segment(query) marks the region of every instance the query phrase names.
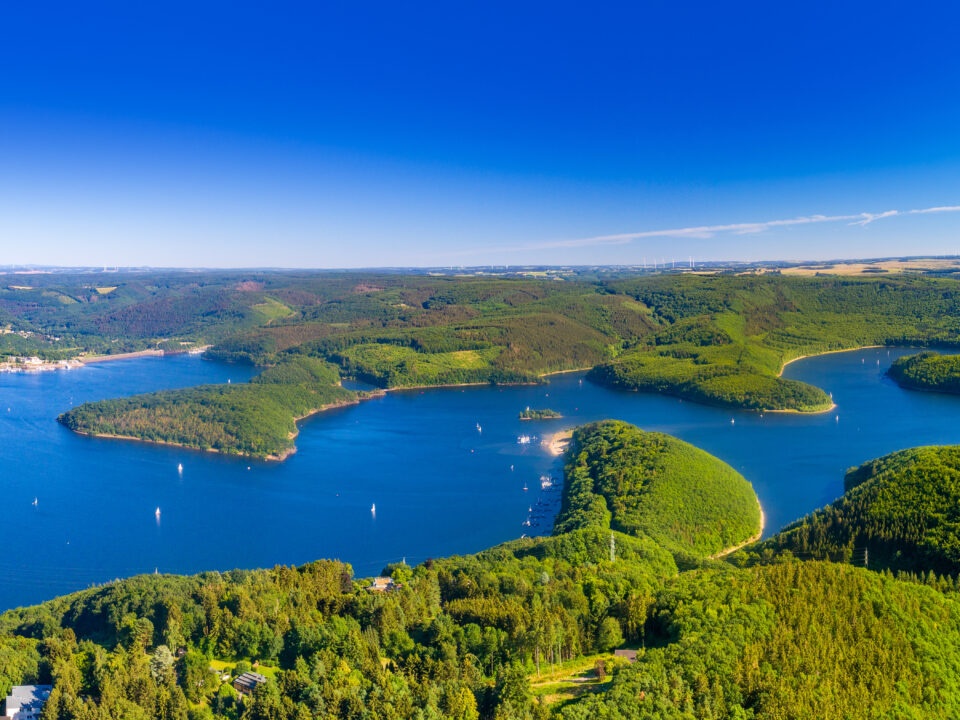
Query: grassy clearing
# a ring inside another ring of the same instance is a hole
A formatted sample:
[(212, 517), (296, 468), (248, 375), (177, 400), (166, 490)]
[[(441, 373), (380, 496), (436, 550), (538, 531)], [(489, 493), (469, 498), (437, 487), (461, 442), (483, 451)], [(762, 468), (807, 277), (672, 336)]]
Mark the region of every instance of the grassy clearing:
[[(533, 695), (549, 705), (561, 702), (571, 701), (587, 693), (601, 692), (609, 687), (614, 670), (625, 663), (608, 653), (600, 653), (581, 657), (555, 665), (551, 671), (550, 666), (542, 666), (539, 677), (535, 672), (529, 676)], [(604, 661), (606, 668), (605, 680), (600, 681), (596, 673), (596, 663), (600, 660)]]
[(341, 352), (338, 360), (352, 373), (387, 386), (422, 385), (468, 382), (482, 382), (488, 380), (487, 374), (494, 370), (492, 363), (500, 353), (500, 348), (487, 348), (476, 350), (461, 350), (446, 352), (419, 352), (409, 347), (382, 343), (368, 343), (351, 347)]
[(252, 309), (260, 315), (262, 323), (268, 324), (276, 320), (287, 318), (295, 314), (291, 308), (284, 304), (272, 298), (267, 297), (264, 302), (252, 305)]
[[(235, 674), (233, 671), (239, 661), (233, 660), (210, 659), (209, 663), (209, 667), (219, 672), (228, 672), (232, 678)], [(262, 662), (256, 666), (251, 668), (251, 672), (256, 672), (263, 675), (269, 679), (274, 679), (280, 671), (279, 667), (264, 664)]]

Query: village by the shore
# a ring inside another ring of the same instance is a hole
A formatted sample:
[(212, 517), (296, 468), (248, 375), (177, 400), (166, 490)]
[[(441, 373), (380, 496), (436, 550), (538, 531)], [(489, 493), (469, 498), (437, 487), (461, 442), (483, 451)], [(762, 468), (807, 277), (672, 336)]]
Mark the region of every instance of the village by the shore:
[(40, 372), (66, 369), (67, 370), (83, 366), (83, 362), (77, 359), (54, 361), (47, 361), (35, 356), (10, 356), (5, 360), (0, 362), (0, 372)]
[(64, 360), (52, 361), (45, 360), (37, 356), (7, 356), (0, 359), (0, 373), (7, 372), (42, 372), (58, 370), (69, 370), (90, 364), (142, 357), (161, 357), (167, 355), (189, 354), (194, 355), (202, 354), (211, 345), (204, 345), (186, 348), (182, 351), (173, 352), (159, 349), (149, 349), (131, 352), (102, 355), (89, 355)]

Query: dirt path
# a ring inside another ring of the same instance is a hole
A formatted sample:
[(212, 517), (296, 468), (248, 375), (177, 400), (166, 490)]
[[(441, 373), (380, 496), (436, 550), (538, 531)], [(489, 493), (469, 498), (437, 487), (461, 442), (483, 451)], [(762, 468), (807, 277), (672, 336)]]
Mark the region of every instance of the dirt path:
[(719, 551), (719, 552), (709, 556), (709, 559), (720, 559), (729, 555), (741, 549), (758, 541), (762, 536), (765, 525), (765, 514), (761, 505), (760, 507), (761, 521), (760, 529), (757, 533), (738, 545)]

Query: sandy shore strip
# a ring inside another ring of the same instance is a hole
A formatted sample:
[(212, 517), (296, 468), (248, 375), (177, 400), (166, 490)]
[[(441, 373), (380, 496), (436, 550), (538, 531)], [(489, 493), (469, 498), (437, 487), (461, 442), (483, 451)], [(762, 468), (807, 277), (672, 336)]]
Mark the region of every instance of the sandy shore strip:
[(95, 355), (77, 358), (82, 364), (88, 364), (143, 357), (161, 357), (165, 354), (163, 350), (155, 349), (148, 349), (140, 351), (107, 355)]
[(547, 449), (549, 453), (555, 456), (559, 456), (563, 454), (567, 448), (574, 432), (572, 428), (568, 430), (560, 431), (544, 437), (541, 444)]
[(833, 350), (824, 351), (819, 353), (814, 353), (807, 355), (802, 355), (784, 362), (777, 377), (782, 377), (785, 368), (790, 364), (806, 358), (815, 357), (822, 355), (850, 352), (866, 349), (871, 349), (889, 347), (893, 346), (879, 345), (868, 345), (853, 348)]

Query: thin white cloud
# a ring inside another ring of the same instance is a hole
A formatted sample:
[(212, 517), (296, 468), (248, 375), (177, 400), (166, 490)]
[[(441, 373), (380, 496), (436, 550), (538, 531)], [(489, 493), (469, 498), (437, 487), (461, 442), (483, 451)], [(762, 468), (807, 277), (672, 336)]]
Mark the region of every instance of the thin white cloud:
[(865, 226), (875, 221), (899, 215), (901, 211), (893, 210), (880, 213), (861, 213), (862, 217), (859, 219), (850, 223), (852, 225)]
[(648, 238), (674, 238), (709, 239), (722, 234), (744, 235), (761, 233), (774, 228), (816, 224), (845, 222), (850, 225), (866, 226), (876, 221), (898, 216), (952, 212), (960, 212), (960, 206), (940, 206), (906, 211), (890, 210), (878, 213), (863, 212), (850, 215), (815, 215), (759, 222), (752, 222), (643, 231), (552, 241), (513, 247), (486, 248), (464, 251), (458, 254), (465, 255), (494, 252), (515, 252), (535, 250), (584, 247), (604, 245), (621, 245)]
[(939, 207), (935, 207), (923, 209), (917, 209), (908, 211), (904, 214), (923, 214), (947, 212), (955, 212), (960, 211), (960, 206), (941, 206)]

